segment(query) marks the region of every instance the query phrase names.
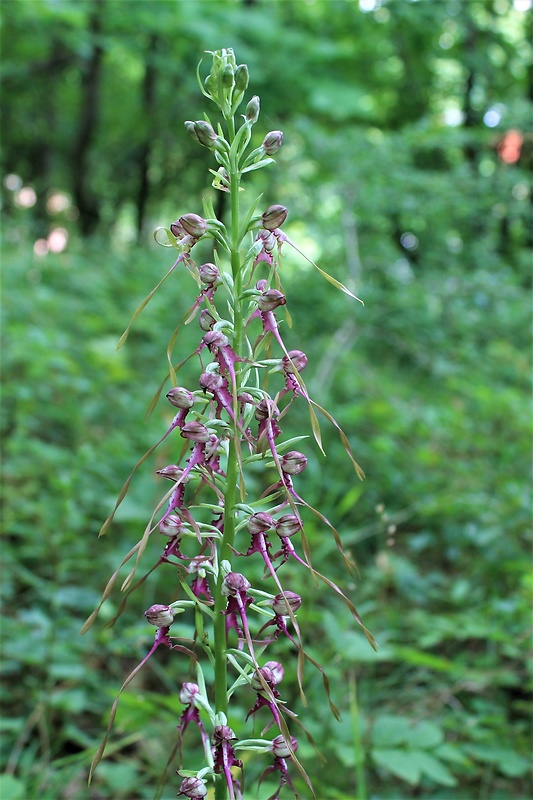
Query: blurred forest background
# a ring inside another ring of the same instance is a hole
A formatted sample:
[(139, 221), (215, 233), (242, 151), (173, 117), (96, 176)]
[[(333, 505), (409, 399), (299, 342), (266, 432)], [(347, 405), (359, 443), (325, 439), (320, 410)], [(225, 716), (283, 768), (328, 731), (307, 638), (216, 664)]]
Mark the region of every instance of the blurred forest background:
[[(254, 130), (258, 145), (268, 130), (281, 128), (286, 136), (275, 167), (257, 174), (249, 191), (290, 208), (286, 230), (321, 266), (354, 289), (366, 306), (350, 302), (295, 256), (286, 254), (284, 283), (294, 324), (288, 343), (307, 352), (310, 393), (336, 415), (368, 477), (356, 482), (340, 442), (326, 430), (328, 460), (316, 453), (306, 473), (306, 496), (339, 528), (361, 571), (357, 582), (345, 575), (333, 541), (313, 518), (306, 528), (316, 562), (350, 593), (381, 647), (374, 654), (334, 596), (307, 583), (300, 591), (315, 598), (298, 612), (306, 646), (328, 669), (342, 722), (330, 718), (319, 673), (306, 669), (309, 708), (301, 708), (294, 674), (289, 705), (300, 713), (327, 761), (324, 765), (303, 740), (299, 752), (322, 800), (433, 798), (487, 800), (531, 797), (530, 612), (530, 334), (532, 89), (529, 0), (2, 0), (3, 401), (3, 635), (2, 800), (150, 799), (175, 741), (180, 705), (175, 689), (185, 678), (161, 650), (123, 695), (108, 752), (88, 790), (87, 768), (105, 729), (112, 698), (154, 639), (141, 612), (172, 593), (171, 576), (162, 570), (133, 595), (118, 625), (104, 628), (122, 600), (115, 592), (88, 635), (78, 635), (109, 577), (139, 537), (162, 490), (153, 472), (175, 458), (171, 446), (162, 448), (141, 469), (114, 527), (99, 541), (96, 536), (132, 466), (165, 429), (170, 410), (161, 402), (147, 422), (144, 413), (166, 370), (166, 343), (196, 289), (176, 274), (135, 323), (128, 344), (117, 353), (116, 344), (137, 305), (170, 267), (168, 252), (154, 245), (152, 230), (201, 207), (200, 197), (210, 193), (211, 155), (188, 138), (182, 123), (209, 112), (194, 75), (203, 51), (232, 46), (251, 72), (249, 93), (261, 96), (262, 114)], [(186, 330), (174, 353), (189, 355), (197, 332)], [(273, 789), (250, 782), (245, 797), (264, 800)], [(179, 784), (172, 770), (163, 798), (174, 798)], [(161, 549), (155, 538), (144, 562), (149, 569)], [(239, 736), (251, 733), (236, 714), (230, 721)], [(249, 778), (267, 765), (249, 762)]]

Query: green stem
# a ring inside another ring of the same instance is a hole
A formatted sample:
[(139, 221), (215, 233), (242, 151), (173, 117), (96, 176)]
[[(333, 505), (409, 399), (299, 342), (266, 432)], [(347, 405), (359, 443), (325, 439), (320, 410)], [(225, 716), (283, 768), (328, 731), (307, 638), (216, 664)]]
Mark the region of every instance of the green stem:
[[(239, 234), (240, 227), (239, 212), (239, 194), (240, 174), (233, 164), (230, 176), (231, 222), (231, 267), (234, 286), (233, 304), (234, 308), (234, 334), (233, 349), (238, 355), (242, 352), (243, 338), (243, 322), (240, 296), (242, 292), (242, 277), (239, 251), (240, 247)], [(226, 607), (227, 599), (222, 593), (223, 575), (219, 572), (215, 593), (214, 648), (215, 662), (215, 712), (228, 714), (228, 701), (227, 694), (228, 688), (225, 617), (223, 613)], [(236, 521), (235, 508), (238, 496), (239, 473), (238, 460), (238, 440), (239, 432), (235, 423), (233, 433), (229, 446), (224, 507), (224, 522), (223, 537), (219, 554), (219, 564), (224, 560), (231, 560)], [(215, 800), (227, 800), (228, 792), (225, 778), (222, 774), (216, 781), (215, 790)], [(234, 119), (228, 121), (231, 142), (235, 135)], [(236, 379), (238, 389), (239, 376), (237, 372)]]
[(366, 800), (367, 796), (364, 765), (365, 757), (360, 728), (360, 718), (357, 699), (357, 688), (355, 672), (351, 675), (350, 686), (350, 705), (352, 724), (355, 755), (356, 778), (357, 784), (357, 800)]

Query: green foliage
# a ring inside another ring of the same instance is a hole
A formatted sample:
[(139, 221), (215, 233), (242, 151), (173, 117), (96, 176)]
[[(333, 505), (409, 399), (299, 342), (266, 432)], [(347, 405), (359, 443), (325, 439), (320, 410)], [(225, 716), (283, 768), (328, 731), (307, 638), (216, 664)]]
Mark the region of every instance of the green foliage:
[[(309, 653), (328, 665), (334, 698), (344, 717), (340, 723), (328, 717), (320, 676), (306, 670), (309, 727), (326, 763), (304, 741), (300, 747), (319, 796), (326, 798), (523, 798), (530, 795), (530, 665), (527, 660), (531, 602), (529, 469), (531, 422), (525, 398), (529, 388), (529, 204), (526, 147), (518, 164), (503, 164), (496, 150), (505, 130), (528, 125), (524, 16), (509, 2), (389, 2), (364, 15), (353, 2), (204, 2), (201, 16), (190, 13), (191, 3), (101, 3), (102, 30), (97, 36), (87, 23), (99, 3), (8, 2), (3, 3), (4, 119), (3, 175), (14, 172), (37, 191), (37, 206), (24, 209), (6, 187), (3, 265), (3, 690), (2, 798), (151, 797), (174, 743), (180, 707), (174, 689), (189, 675), (168, 674), (164, 653), (124, 693), (108, 758), (88, 791), (86, 773), (118, 686), (151, 644), (140, 613), (171, 587), (157, 572), (127, 606), (119, 630), (96, 628), (81, 640), (78, 632), (110, 573), (136, 540), (157, 492), (154, 473), (171, 455), (164, 446), (140, 470), (114, 526), (99, 542), (94, 539), (132, 465), (164, 430), (169, 411), (158, 406), (147, 423), (144, 414), (167, 369), (164, 348), (194, 289), (182, 273), (174, 275), (139, 317), (124, 348), (114, 348), (138, 303), (168, 268), (164, 252), (151, 249), (143, 232), (186, 211), (183, 198), (198, 190), (198, 147), (175, 143), (175, 126), (196, 117), (194, 68), (202, 50), (232, 45), (258, 78), (258, 92), (285, 135), (272, 200), (291, 208), (286, 233), (366, 302), (352, 305), (289, 251), (282, 266), (298, 343), (309, 341), (306, 383), (316, 400), (335, 411), (368, 478), (353, 483), (338, 435), (324, 423), (327, 461), (318, 453), (306, 472), (306, 492), (336, 525), (360, 566), (361, 578), (349, 579), (337, 561), (335, 544), (313, 518), (305, 521), (317, 563), (350, 593), (381, 646), (376, 655), (319, 586), (314, 604), (298, 612)], [(83, 103), (82, 77), (97, 38), (105, 47), (97, 123), (84, 177), (98, 203), (101, 238), (81, 239), (75, 213), (73, 148)], [(140, 248), (130, 246), (135, 233), (141, 145), (150, 139), (148, 204)], [(65, 253), (37, 256), (32, 243), (60, 224), (71, 236)], [(157, 74), (154, 111), (147, 115), (140, 100), (146, 66), (152, 62)], [(67, 192), (71, 205), (51, 214), (45, 206), (52, 189)], [(487, 108), (501, 103), (502, 123), (493, 130), (481, 124)], [(468, 112), (466, 124), (446, 127), (441, 116), (452, 109)], [(302, 711), (295, 676), (287, 675), (290, 708)], [(111, 620), (122, 599), (116, 591), (102, 611)], [(196, 347), (186, 328), (178, 350), (185, 357)], [(354, 775), (362, 758), (367, 795)], [(404, 233), (417, 237), (414, 249), (401, 244)], [(349, 700), (357, 676), (357, 711)], [(269, 797), (266, 782), (256, 798)]]

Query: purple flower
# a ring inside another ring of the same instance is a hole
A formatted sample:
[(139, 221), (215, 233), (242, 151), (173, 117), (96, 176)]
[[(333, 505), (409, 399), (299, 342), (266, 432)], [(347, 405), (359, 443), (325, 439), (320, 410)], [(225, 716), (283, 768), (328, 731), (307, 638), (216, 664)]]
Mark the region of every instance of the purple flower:
[(281, 789), (285, 785), (290, 786), (296, 796), (295, 790), (289, 775), (287, 761), (298, 748), (298, 742), (294, 737), (290, 736), (290, 749), (283, 735), (279, 735), (272, 740), (271, 746), (274, 757), (274, 763), (265, 769), (261, 775), (259, 782), (260, 783), (271, 773), (276, 772), (280, 772), (280, 778), (278, 786), (276, 790), (267, 800), (276, 800)]
[(203, 798), (207, 796), (207, 786), (204, 780), (196, 776), (194, 777), (189, 777), (184, 779), (180, 787), (180, 791), (178, 792), (178, 796), (182, 795), (189, 798)]
[[(178, 746), (181, 765), (181, 753), (183, 736), (190, 723), (193, 723), (199, 730), (205, 752), (209, 752), (208, 748), (210, 748), (209, 737), (201, 721), (198, 708), (196, 704), (196, 698), (199, 694), (199, 688), (197, 684), (190, 682), (186, 682), (182, 684), (179, 696), (181, 701), (186, 707), (180, 717), (178, 728)], [(189, 795), (188, 796), (195, 797), (196, 795)], [(200, 797), (205, 795), (198, 795)]]
[(235, 800), (235, 791), (237, 791), (237, 797), (241, 797), (239, 782), (235, 780), (231, 772), (231, 767), (236, 766), (242, 769), (242, 762), (235, 757), (235, 753), (230, 741), (237, 740), (233, 730), (226, 725), (217, 725), (214, 730), (212, 739), (213, 743), (214, 769), (217, 774), (223, 773), (225, 776), (231, 800)]
[(154, 604), (143, 613), (149, 623), (159, 628), (168, 628), (173, 622), (175, 611), (168, 606), (160, 604)]

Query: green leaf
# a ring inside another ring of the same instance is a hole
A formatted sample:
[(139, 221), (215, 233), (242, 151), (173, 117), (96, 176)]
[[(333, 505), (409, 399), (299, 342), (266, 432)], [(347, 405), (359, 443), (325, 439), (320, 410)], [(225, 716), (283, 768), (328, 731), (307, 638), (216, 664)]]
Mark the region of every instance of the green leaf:
[(421, 770), (416, 758), (413, 758), (413, 754), (403, 749), (379, 748), (372, 749), (372, 757), (376, 764), (388, 771), (397, 777), (412, 785), (418, 784), (421, 776)]
[(424, 720), (409, 728), (407, 732), (407, 744), (413, 748), (422, 748), (424, 749), (433, 748), (442, 743), (444, 739), (444, 735), (441, 728), (434, 723)]
[(429, 779), (441, 785), (448, 786), (453, 786), (457, 785), (457, 781), (446, 766), (437, 758), (424, 751), (418, 750), (408, 751), (409, 757)]
[(4, 774), (0, 776), (0, 795), (3, 800), (23, 800), (27, 795), (25, 784), (21, 781), (13, 776), (8, 774)]
[(400, 716), (382, 715), (376, 719), (372, 731), (372, 742), (379, 747), (387, 747), (405, 742), (408, 735), (408, 729), (410, 721), (408, 718)]

